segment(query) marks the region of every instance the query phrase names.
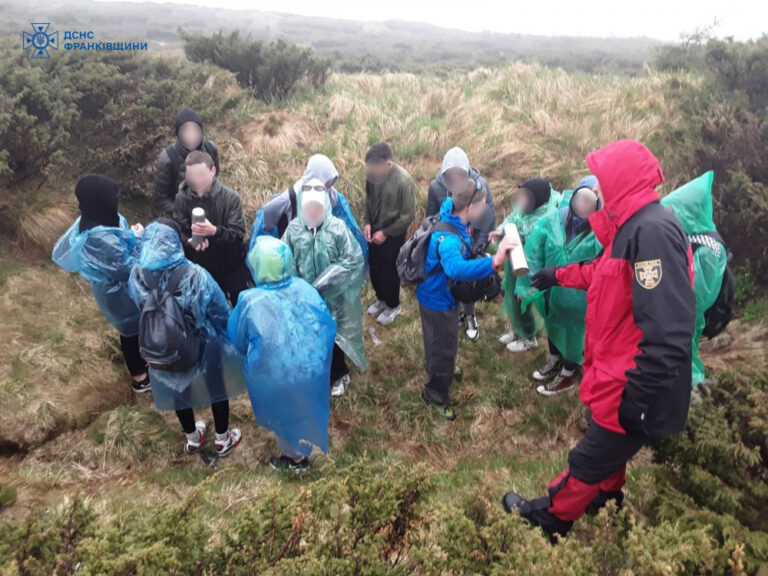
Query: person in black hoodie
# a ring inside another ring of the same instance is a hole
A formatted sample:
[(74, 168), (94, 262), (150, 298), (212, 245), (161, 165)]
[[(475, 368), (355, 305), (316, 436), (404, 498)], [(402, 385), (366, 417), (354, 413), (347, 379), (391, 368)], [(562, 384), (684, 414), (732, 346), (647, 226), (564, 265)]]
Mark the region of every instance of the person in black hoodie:
[(193, 108), (185, 107), (180, 110), (177, 115), (174, 128), (176, 136), (176, 141), (165, 148), (157, 160), (155, 176), (153, 205), (156, 216), (169, 218), (173, 217), (174, 203), (175, 198), (181, 184), (185, 178), (185, 159), (192, 150), (199, 150), (207, 152), (213, 160), (218, 175), (220, 171), (218, 152), (214, 143), (204, 138), (202, 118)]
[[(234, 306), (241, 291), (247, 289), (250, 275), (245, 265), (245, 247), (243, 243), (245, 228), (243, 212), (240, 197), (235, 191), (225, 186), (219, 181), (213, 160), (207, 152), (196, 150), (188, 154), (185, 161), (186, 169), (185, 178), (174, 201), (174, 219), (181, 229), (184, 249), (188, 259), (200, 265), (210, 273)], [(199, 207), (205, 211), (206, 221), (192, 224), (192, 210)], [(192, 235), (203, 237), (203, 241), (194, 246)]]

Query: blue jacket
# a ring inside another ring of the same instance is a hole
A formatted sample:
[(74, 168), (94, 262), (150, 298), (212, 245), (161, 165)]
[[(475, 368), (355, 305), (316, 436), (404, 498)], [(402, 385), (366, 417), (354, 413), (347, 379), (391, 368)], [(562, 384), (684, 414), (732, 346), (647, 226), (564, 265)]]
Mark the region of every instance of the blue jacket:
[[(445, 311), (456, 308), (457, 303), (449, 288), (454, 282), (482, 280), (494, 272), (491, 256), (469, 260), (469, 252), (454, 234), (442, 231), (433, 233), (428, 247), (425, 265), (425, 272), (428, 276), (417, 288), (417, 297), (420, 305), (435, 311)], [(444, 199), (440, 209), (440, 220), (453, 225), (459, 232), (467, 246), (472, 244), (466, 225), (457, 216), (453, 215), (453, 203), (451, 197)], [(442, 267), (439, 271), (429, 276), (436, 267)], [(439, 245), (439, 260), (437, 253)]]

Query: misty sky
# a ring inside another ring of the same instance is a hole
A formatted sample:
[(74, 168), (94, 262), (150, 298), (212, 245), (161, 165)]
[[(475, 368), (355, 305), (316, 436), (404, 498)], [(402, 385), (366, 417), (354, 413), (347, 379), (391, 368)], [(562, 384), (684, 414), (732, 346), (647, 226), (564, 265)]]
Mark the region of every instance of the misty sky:
[(524, 2), (507, 0), (424, 1), (410, 0), (359, 0), (352, 2), (328, 0), (163, 0), (181, 4), (193, 4), (234, 9), (252, 9), (367, 21), (395, 19), (426, 22), (444, 27), (475, 31), (491, 30), (495, 32), (546, 35), (595, 36), (627, 37), (632, 36), (646, 36), (664, 40), (678, 40), (681, 34), (712, 24), (716, 19), (720, 23), (715, 32), (718, 37), (733, 36), (739, 40), (759, 37), (768, 31), (768, 0), (639, 0), (631, 1), (603, 0), (528, 0)]

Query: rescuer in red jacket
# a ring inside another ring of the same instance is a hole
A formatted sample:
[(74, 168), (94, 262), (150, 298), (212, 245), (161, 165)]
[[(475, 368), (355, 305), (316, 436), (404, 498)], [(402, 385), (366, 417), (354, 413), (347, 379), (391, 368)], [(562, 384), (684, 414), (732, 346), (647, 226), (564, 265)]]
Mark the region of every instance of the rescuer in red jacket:
[(685, 232), (673, 214), (661, 206), (655, 188), (664, 180), (658, 161), (643, 144), (625, 139), (587, 155), (586, 164), (599, 181), (595, 188), (603, 208), (589, 217), (590, 224), (605, 251), (593, 261), (559, 268), (549, 267), (532, 276), (531, 285), (542, 291), (556, 285), (587, 291), (584, 376), (580, 387), (580, 399), (591, 411), (591, 420), (583, 438), (568, 455), (568, 468), (549, 485), (548, 496), (529, 501), (512, 492), (505, 495), (502, 502), (506, 512), (517, 511), (533, 525), (541, 527), (549, 536), (564, 535), (585, 512), (595, 510), (612, 498), (621, 506), (627, 463), (649, 439), (677, 434), (685, 428), (691, 395), (691, 346), (695, 321), (692, 255)]

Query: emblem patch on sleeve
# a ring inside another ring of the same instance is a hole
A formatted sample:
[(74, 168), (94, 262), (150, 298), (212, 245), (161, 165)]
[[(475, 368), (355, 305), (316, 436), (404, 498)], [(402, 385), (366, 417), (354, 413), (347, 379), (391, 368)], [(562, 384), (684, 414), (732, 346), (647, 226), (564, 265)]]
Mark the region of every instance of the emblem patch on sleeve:
[(635, 274), (635, 278), (638, 284), (645, 289), (651, 290), (657, 287), (661, 281), (662, 277), (662, 264), (660, 259), (635, 262), (634, 266)]

